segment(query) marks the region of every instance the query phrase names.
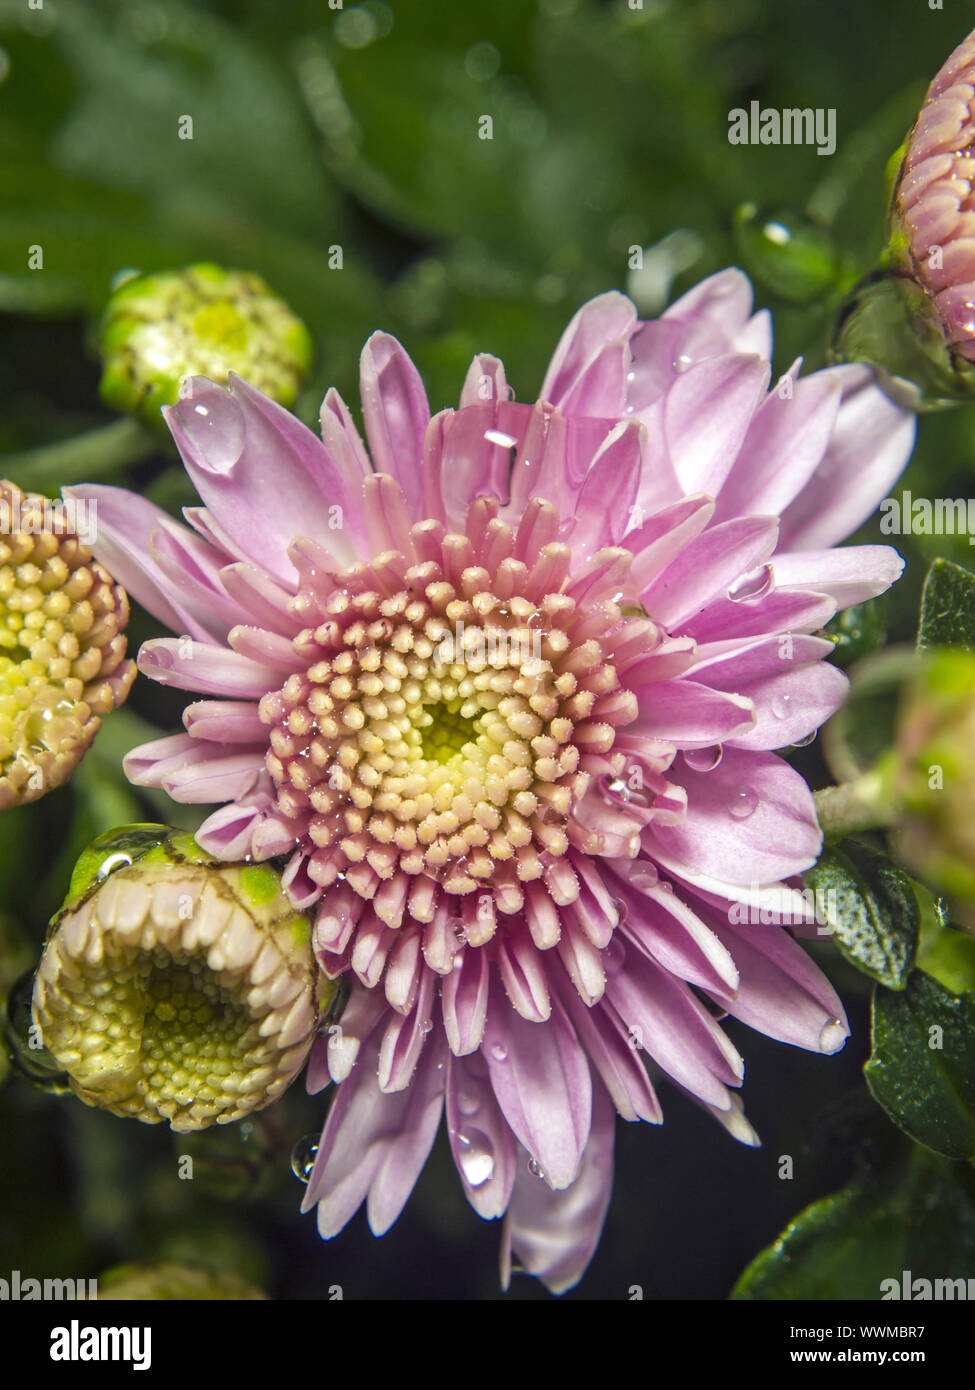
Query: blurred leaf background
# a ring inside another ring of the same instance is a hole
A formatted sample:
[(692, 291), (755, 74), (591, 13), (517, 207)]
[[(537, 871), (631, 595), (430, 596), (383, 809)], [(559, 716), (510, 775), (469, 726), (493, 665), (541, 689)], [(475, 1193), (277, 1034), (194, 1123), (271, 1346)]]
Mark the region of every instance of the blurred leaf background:
[[(310, 424), (330, 383), (356, 408), (360, 344), (378, 326), (400, 335), (423, 371), (434, 410), (453, 402), (475, 351), (502, 356), (519, 398), (533, 399), (558, 334), (581, 301), (611, 286), (629, 291), (647, 317), (704, 275), (734, 262), (748, 270), (776, 322), (776, 371), (804, 353), (808, 369), (820, 366), (841, 296), (875, 264), (884, 239), (884, 164), (912, 122), (928, 80), (975, 22), (972, 0), (933, 11), (918, 0), (780, 0), (524, 0), (266, 4), (266, 0), (42, 0), (0, 0), (0, 452), (38, 448), (111, 422), (98, 400), (93, 331), (114, 277), (207, 259), (260, 272), (309, 324), (319, 356), (297, 412)], [(332, 1245), (320, 1244), (288, 1162), (293, 1144), (321, 1124), (323, 1103), (298, 1089), (253, 1124), (192, 1141), (93, 1112), (8, 1072), (0, 1088), (0, 1273), (90, 1277), (116, 1262), (191, 1259), (253, 1280), (274, 1297), (325, 1297), (339, 1284), (347, 1297), (495, 1297), (498, 1231), (468, 1210), (441, 1144), (397, 1228), (377, 1244), (360, 1216)], [(825, 946), (816, 948), (849, 1004), (855, 1035), (842, 1056), (826, 1061), (771, 1044), (733, 1023), (729, 1030), (749, 1062), (745, 1100), (766, 1147), (744, 1151), (679, 1095), (665, 1092), (667, 1124), (658, 1132), (620, 1125), (617, 1187), (603, 1244), (576, 1297), (723, 1298), (748, 1260), (799, 1210), (873, 1164), (888, 1173), (880, 1214), (916, 1209), (892, 1187), (907, 1163), (894, 1133), (863, 1088), (868, 981)], [(5, 989), (36, 961), (47, 918), (63, 897), (72, 860), (91, 836), (127, 820), (156, 819), (194, 826), (196, 812), (129, 789), (119, 769), (126, 748), (176, 726), (180, 705), (173, 693), (140, 681), (126, 708), (112, 716), (70, 786), (0, 819), (0, 985)], [(917, 495), (968, 496), (975, 467), (975, 409), (922, 418), (917, 452), (903, 483)], [(838, 150), (729, 145), (728, 112), (754, 100), (765, 106), (836, 108)], [(904, 539), (907, 576), (859, 633), (848, 657), (884, 641), (912, 641), (923, 573), (935, 553), (970, 564), (966, 539)], [(192, 499), (174, 456), (163, 446), (150, 458), (99, 476), (137, 488), (173, 510)], [(967, 1203), (955, 1165), (931, 1157), (941, 1185)], [(760, 233), (768, 215), (791, 231), (787, 256)], [(814, 784), (828, 780), (815, 745), (797, 759)], [(800, 1283), (787, 1296), (833, 1296), (841, 1285)], [(194, 1180), (177, 1179), (177, 1156), (196, 1154)], [(136, 643), (156, 630), (139, 612), (130, 630)], [(515, 1280), (513, 1296), (545, 1297), (532, 1283)], [(43, 270), (28, 269), (29, 247), (43, 247)], [(782, 1154), (794, 1156), (794, 1177), (779, 1177)], [(194, 139), (178, 139), (179, 118), (189, 115)], [(819, 1237), (814, 1215), (798, 1245)], [(833, 1239), (834, 1209), (819, 1223)], [(494, 138), (478, 138), (489, 115)]]

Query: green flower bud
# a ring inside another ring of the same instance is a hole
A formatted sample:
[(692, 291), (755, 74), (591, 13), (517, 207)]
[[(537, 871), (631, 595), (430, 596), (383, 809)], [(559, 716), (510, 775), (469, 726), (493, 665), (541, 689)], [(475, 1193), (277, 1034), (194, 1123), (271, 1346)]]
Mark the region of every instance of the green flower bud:
[(275, 870), (265, 864), (224, 864), (202, 851), (190, 835), (160, 826), (134, 825), (98, 838), (78, 861), (65, 904), (53, 920), (35, 982), (32, 1015), (47, 1049), (68, 1076), (72, 1090), (86, 1103), (151, 1123), (167, 1120), (174, 1131), (185, 1132), (234, 1121), (276, 1099), (294, 1079), (311, 1046), (320, 1012), (327, 1010), (336, 987), (319, 976), (311, 947), (309, 920), (291, 906)]
[(892, 398), (911, 410), (922, 411), (938, 410), (975, 397), (975, 365), (955, 353), (946, 341), (940, 321), (926, 290), (911, 277), (898, 271), (878, 271), (861, 282), (849, 295), (837, 316), (829, 355), (832, 362), (866, 362), (876, 368), (882, 386)]
[(114, 409), (136, 415), (155, 428), (161, 428), (160, 407), (176, 402), (182, 377), (199, 374), (223, 384), (231, 370), (286, 407), (293, 406), (313, 358), (313, 346), (307, 328), (257, 274), (226, 270), (212, 263), (200, 263), (181, 270), (134, 276), (124, 280), (112, 293), (102, 322), (100, 346), (104, 366), (99, 390), (105, 402)]
[(906, 861), (926, 880), (960, 903), (975, 904), (975, 653), (955, 648), (938, 651), (926, 661), (905, 701), (898, 724), (895, 746), (885, 772), (891, 795), (906, 811), (899, 837), (899, 849)]

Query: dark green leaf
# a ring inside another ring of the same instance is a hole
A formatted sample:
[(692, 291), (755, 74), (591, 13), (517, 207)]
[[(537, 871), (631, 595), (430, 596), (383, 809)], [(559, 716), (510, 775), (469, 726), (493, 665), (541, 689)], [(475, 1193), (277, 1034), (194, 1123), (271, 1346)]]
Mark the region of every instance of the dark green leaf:
[(917, 643), (919, 648), (938, 646), (959, 646), (975, 650), (975, 574), (950, 561), (938, 559), (933, 562), (925, 580), (921, 601), (920, 622)]
[(904, 1271), (908, 1271), (915, 1297), (919, 1291), (914, 1279), (941, 1280), (969, 1277), (975, 1265), (975, 1178), (967, 1167), (945, 1162), (917, 1148), (884, 1175), (857, 1178), (844, 1189), (807, 1207), (744, 1271), (730, 1297), (737, 1300), (875, 1300), (895, 1296), (888, 1280), (894, 1280), (903, 1297)]
[(915, 971), (903, 993), (893, 993), (879, 986), (874, 997), (871, 1056), (864, 1070), (870, 1089), (892, 1120), (912, 1138), (941, 1154), (958, 1159), (975, 1157), (975, 995), (965, 994), (956, 997), (923, 971)]
[(814, 892), (842, 954), (860, 970), (893, 990), (903, 989), (914, 961), (918, 938), (919, 912), (916, 896), (909, 878), (883, 855), (855, 841), (846, 841), (841, 846), (825, 850), (816, 866), (805, 874), (805, 882)]

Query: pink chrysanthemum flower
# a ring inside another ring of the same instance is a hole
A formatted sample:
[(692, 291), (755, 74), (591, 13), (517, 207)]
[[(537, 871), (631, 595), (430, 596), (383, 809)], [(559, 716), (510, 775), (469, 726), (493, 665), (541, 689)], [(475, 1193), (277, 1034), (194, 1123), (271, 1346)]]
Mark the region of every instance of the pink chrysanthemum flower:
[[(367, 1201), (371, 1229), (383, 1233), (403, 1210), (445, 1112), (450, 1143), (468, 1200), (483, 1218), (507, 1215), (503, 1249), (557, 1291), (576, 1283), (595, 1249), (610, 1194), (615, 1115), (658, 1123), (662, 1114), (645, 1061), (703, 1105), (740, 1141), (758, 1142), (737, 1101), (744, 1063), (714, 1017), (724, 1011), (783, 1042), (832, 1054), (848, 1036), (841, 1002), (775, 913), (811, 917), (796, 876), (815, 862), (822, 842), (809, 789), (775, 750), (806, 738), (841, 704), (846, 684), (817, 633), (838, 609), (884, 591), (902, 567), (889, 547), (830, 548), (867, 517), (906, 464), (915, 426), (856, 365), (798, 378), (798, 363), (771, 392), (769, 315), (752, 313), (748, 280), (731, 269), (704, 282), (651, 324), (616, 292), (584, 305), (563, 335), (535, 405), (512, 402), (501, 362), (482, 355), (471, 365), (458, 408), (432, 417), (416, 367), (395, 339), (376, 333), (362, 352), (361, 393), (369, 456), (340, 397), (330, 390), (321, 409), (323, 442), (244, 382), (187, 381), (167, 421), (205, 507), (187, 510), (188, 531), (137, 495), (101, 486), (75, 490), (98, 501), (99, 556), (150, 611), (183, 637), (146, 643), (139, 664), (150, 678), (207, 696), (184, 711), (185, 732), (134, 751), (127, 774), (184, 802), (224, 803), (203, 822), (199, 843), (223, 858), (289, 856), (285, 879), (297, 907), (318, 907), (313, 936), (322, 970), (352, 982), (342, 1024), (313, 1050), (309, 1089), (338, 1084), (305, 1197), (329, 1238)], [(758, 925), (740, 925), (742, 903), (762, 909)]]

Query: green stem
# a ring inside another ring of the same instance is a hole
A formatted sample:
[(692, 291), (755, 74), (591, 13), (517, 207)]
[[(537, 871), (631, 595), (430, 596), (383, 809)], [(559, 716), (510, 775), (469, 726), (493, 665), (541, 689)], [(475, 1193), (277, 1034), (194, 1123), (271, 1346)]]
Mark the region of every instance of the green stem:
[(898, 809), (887, 793), (885, 781), (876, 770), (871, 770), (848, 782), (828, 787), (813, 793), (820, 825), (826, 835), (839, 835), (858, 830), (881, 828), (892, 824), (896, 821)]
[(105, 476), (156, 451), (160, 446), (160, 441), (134, 419), (123, 416), (110, 424), (53, 444), (0, 456), (0, 474), (14, 482), (24, 490), (44, 494), (75, 483), (91, 481)]

